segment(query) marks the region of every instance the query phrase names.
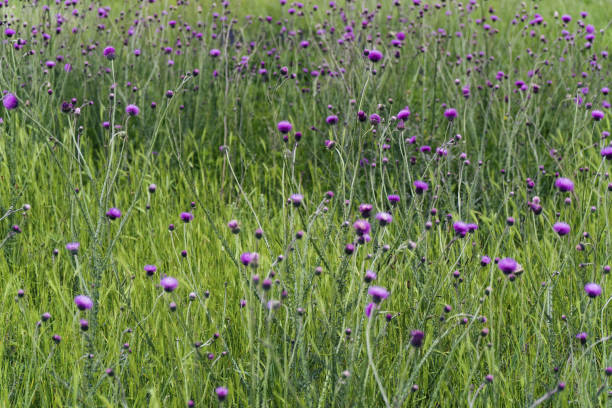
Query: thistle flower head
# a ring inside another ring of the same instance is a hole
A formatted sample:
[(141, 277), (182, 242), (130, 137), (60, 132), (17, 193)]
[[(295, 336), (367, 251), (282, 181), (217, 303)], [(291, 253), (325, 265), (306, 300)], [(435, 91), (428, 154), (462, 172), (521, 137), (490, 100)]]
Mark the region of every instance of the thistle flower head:
[(167, 276), (163, 278), (162, 278), (160, 282), (160, 284), (164, 290), (164, 291), (168, 292), (172, 292), (173, 291), (177, 288), (179, 283), (177, 279), (172, 277)]
[(377, 304), (388, 297), (389, 293), (386, 288), (378, 286), (373, 286), (368, 289), (368, 293), (371, 297), (372, 295), (373, 302)]
[(594, 298), (600, 296), (602, 292), (602, 290), (601, 286), (595, 283), (587, 283), (584, 287), (584, 289), (586, 293), (589, 297)]
[(74, 298), (74, 302), (79, 310), (83, 310), (82, 311), (90, 309), (93, 307), (93, 302), (88, 296), (84, 295), (78, 295)]

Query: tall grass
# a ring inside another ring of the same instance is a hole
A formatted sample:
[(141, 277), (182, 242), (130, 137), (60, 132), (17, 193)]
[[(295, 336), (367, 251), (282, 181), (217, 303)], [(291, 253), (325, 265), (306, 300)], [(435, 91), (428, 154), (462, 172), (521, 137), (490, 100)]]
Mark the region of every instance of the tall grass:
[[(561, 3), (464, 2), (410, 3), (339, 2), (335, 7), (305, 1), (303, 17), (297, 4), (259, 3), (162, 2), (80, 2), (75, 6), (51, 2), (13, 2), (3, 8), (3, 27), (17, 31), (2, 42), (0, 88), (17, 96), (19, 107), (3, 110), (0, 131), (1, 310), (0, 325), (0, 406), (365, 406), (607, 406), (610, 401), (611, 331), (609, 266), (611, 242), (610, 163), (602, 154), (610, 129), (609, 96), (600, 90), (610, 86), (609, 35), (604, 3), (585, 3), (586, 18)], [(512, 258), (521, 265), (511, 275), (500, 271), (499, 258)], [(596, 27), (596, 38), (588, 49), (579, 20)], [(81, 312), (72, 301), (79, 294), (92, 298), (93, 308)], [(571, 193), (554, 186), (560, 176), (574, 181)], [(603, 294), (589, 298), (583, 286), (596, 282)], [(293, 124), (285, 142), (276, 124), (282, 120)], [(179, 280), (175, 290), (160, 285), (166, 275)], [(383, 59), (374, 63), (363, 50), (381, 50)], [(572, 229), (561, 236), (552, 227), (562, 220)], [(110, 207), (121, 209), (121, 217), (112, 221), (106, 214)], [(374, 286), (388, 290), (389, 297), (376, 300)], [(102, 55), (107, 45), (117, 49), (113, 60)], [(135, 117), (125, 113), (128, 103), (141, 108)], [(397, 47), (390, 43), (401, 30), (406, 36)], [(75, 255), (65, 248), (70, 241), (81, 244)], [(107, 18), (100, 18), (98, 8), (110, 4)], [(378, 213), (388, 213), (391, 223), (379, 223)], [(396, 117), (405, 107), (412, 113), (403, 121)], [(228, 388), (227, 399), (219, 398), (218, 387)], [(604, 112), (603, 120), (593, 120), (594, 109)], [(181, 212), (191, 212), (193, 220), (181, 221)], [(427, 191), (417, 189), (416, 180), (427, 182)], [(561, 21), (564, 12), (573, 15), (570, 24)], [(539, 12), (545, 22), (530, 24)], [(144, 265), (157, 266), (151, 277)], [(443, 114), (456, 108), (456, 119)], [(368, 215), (360, 204), (372, 205)]]

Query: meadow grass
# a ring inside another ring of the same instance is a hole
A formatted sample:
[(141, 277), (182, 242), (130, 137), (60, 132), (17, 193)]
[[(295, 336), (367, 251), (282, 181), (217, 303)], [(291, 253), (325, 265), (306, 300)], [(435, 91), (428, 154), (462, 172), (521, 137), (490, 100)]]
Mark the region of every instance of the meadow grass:
[[(555, 0), (523, 3), (494, 1), (394, 2), (346, 1), (286, 5), (268, 1), (198, 2), (79, 2), (73, 5), (63, 2), (11, 2), (3, 7), (0, 87), (4, 92), (0, 144), (0, 215), (1, 223), (0, 406), (85, 406), (422, 407), (609, 406), (611, 398), (611, 207), (609, 93), (611, 36), (605, 0), (594, 0), (577, 5)], [(80, 311), (73, 299), (86, 294), (94, 306)], [(513, 258), (520, 266), (503, 273), (504, 258)], [(382, 51), (382, 61), (365, 55), (364, 49)], [(572, 189), (558, 187), (559, 178), (572, 179)], [(595, 28), (591, 46), (585, 38), (590, 23)], [(278, 129), (281, 120), (292, 124), (286, 135)], [(114, 220), (106, 213), (116, 207), (122, 215)], [(72, 241), (80, 244), (73, 254), (65, 246)], [(169, 286), (165, 276), (177, 278), (178, 287)], [(132, 103), (139, 108), (135, 116), (125, 111)], [(569, 224), (570, 232), (563, 235), (559, 221)], [(144, 265), (156, 265), (149, 277)]]

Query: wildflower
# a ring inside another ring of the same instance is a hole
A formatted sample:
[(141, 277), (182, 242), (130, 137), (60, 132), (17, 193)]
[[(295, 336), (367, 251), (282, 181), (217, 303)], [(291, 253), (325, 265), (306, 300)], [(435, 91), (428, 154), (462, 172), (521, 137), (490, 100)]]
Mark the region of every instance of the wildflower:
[(553, 225), (553, 227), (554, 231), (558, 233), (559, 236), (563, 236), (568, 234), (571, 230), (570, 226), (566, 223), (562, 222), (558, 222)]
[(591, 114), (592, 117), (595, 121), (599, 121), (603, 119), (604, 117), (605, 116), (603, 111), (595, 110), (593, 110)]
[(157, 267), (154, 265), (150, 264), (144, 266), (144, 271), (146, 272), (147, 276), (151, 276), (157, 271)]
[(77, 295), (74, 299), (74, 303), (75, 303), (78, 309), (82, 311), (90, 309), (93, 307), (93, 302), (88, 296), (84, 295)]
[(369, 60), (373, 62), (377, 62), (381, 60), (383, 58), (383, 54), (380, 51), (376, 50), (371, 50), (368, 55)]
[(399, 195), (391, 194), (393, 195), (388, 195), (387, 200), (393, 205), (397, 204), (400, 200), (400, 196)]
[(457, 116), (457, 112), (456, 109), (452, 108), (448, 108), (450, 109), (445, 110), (444, 115), (448, 120), (452, 122)]
[(237, 234), (240, 232), (240, 228), (239, 224), (237, 220), (230, 220), (227, 225), (230, 229), (233, 234)]
[(362, 236), (369, 233), (370, 231), (370, 223), (366, 220), (357, 220), (353, 225), (357, 235)]
[(217, 387), (215, 390), (215, 392), (219, 401), (224, 401), (227, 397), (228, 393), (228, 389), (225, 387), (220, 386), (222, 387)]
[(397, 115), (398, 120), (407, 120), (411, 113), (409, 109), (407, 108), (404, 109), (399, 111)]
[(257, 267), (258, 265), (259, 258), (259, 254), (256, 252), (246, 252), (242, 254), (241, 253), (240, 260), (243, 265), (248, 266)]
[(103, 53), (104, 57), (105, 57), (110, 60), (113, 60), (115, 57), (115, 53), (116, 51), (114, 47), (110, 46), (104, 48)]
[(292, 129), (292, 125), (290, 122), (286, 121), (279, 121), (277, 125), (278, 130), (283, 134), (285, 134), (289, 133)]
[(178, 282), (177, 278), (169, 277), (168, 276), (161, 279), (160, 284), (164, 290), (164, 291), (169, 292), (171, 292), (175, 290), (178, 286)]
[(348, 245), (347, 243), (344, 250), (346, 255), (350, 255), (354, 253), (355, 249), (355, 246), (353, 244), (349, 243)]
[(140, 111), (138, 107), (139, 106), (133, 105), (135, 104), (131, 104), (127, 106), (125, 110), (128, 115), (131, 116), (136, 116), (138, 115)]
[(69, 242), (71, 243), (67, 243), (65, 247), (72, 255), (76, 255), (78, 252), (80, 245), (78, 242)]
[(610, 146), (605, 146), (600, 152), (602, 157), (608, 160), (612, 160), (612, 145), (608, 145)]
[(602, 292), (602, 290), (601, 286), (595, 283), (587, 283), (584, 287), (584, 289), (586, 293), (589, 297), (594, 298), (600, 296)]
[(375, 217), (381, 226), (385, 226), (391, 223), (392, 222), (392, 218), (391, 214), (384, 212), (379, 212), (381, 213), (377, 213)]
[(12, 110), (18, 107), (19, 103), (18, 99), (15, 95), (11, 93), (8, 93), (4, 96), (3, 101), (3, 106), (8, 110)]
[(423, 192), (428, 190), (428, 184), (425, 182), (420, 180), (416, 180), (414, 183), (414, 186), (417, 194), (422, 194)]
[(463, 237), (465, 237), (468, 231), (469, 231), (468, 224), (465, 223), (461, 221), (458, 221), (453, 224), (453, 228), (458, 236)]
[(412, 331), (411, 332), (411, 342), (410, 340), (411, 345), (417, 348), (421, 347), (424, 337), (424, 332), (423, 332), (419, 330), (414, 330)]
[(295, 207), (300, 207), (302, 203), (304, 198), (303, 195), (299, 194), (292, 194), (290, 197), (290, 201), (293, 205)]
[(193, 221), (193, 214), (188, 212), (182, 212), (180, 215), (181, 220), (185, 223), (189, 223), (192, 219)]
[(362, 217), (367, 218), (370, 216), (370, 213), (373, 208), (373, 207), (371, 204), (363, 203), (361, 204), (360, 204), (358, 209), (362, 216)]
[(369, 283), (376, 279), (377, 277), (376, 273), (375, 272), (371, 270), (367, 270), (364, 277), (364, 281), (367, 283)]
[(338, 120), (339, 120), (338, 116), (334, 115), (331, 115), (326, 118), (326, 123), (330, 125), (333, 125), (337, 124)]
[(365, 313), (368, 318), (370, 318), (373, 308), (374, 310), (375, 305), (374, 303), (371, 303), (367, 304), (365, 309)]
[(388, 297), (389, 293), (385, 288), (377, 286), (373, 286), (369, 288), (368, 293), (372, 297), (373, 301), (377, 304)]
[(121, 216), (121, 212), (119, 209), (112, 207), (114, 208), (110, 208), (106, 213), (107, 218), (111, 219), (109, 220), (114, 220), (120, 218)]
[(570, 192), (574, 191), (574, 184), (571, 179), (565, 178), (557, 178), (555, 182), (555, 187), (559, 189), (560, 191), (565, 192)]
[(498, 267), (505, 275), (515, 272), (518, 268), (518, 264), (514, 259), (510, 258), (504, 258), (498, 261)]
[(79, 322), (81, 330), (83, 331), (87, 331), (89, 328), (89, 324), (88, 320), (84, 319), (81, 319)]

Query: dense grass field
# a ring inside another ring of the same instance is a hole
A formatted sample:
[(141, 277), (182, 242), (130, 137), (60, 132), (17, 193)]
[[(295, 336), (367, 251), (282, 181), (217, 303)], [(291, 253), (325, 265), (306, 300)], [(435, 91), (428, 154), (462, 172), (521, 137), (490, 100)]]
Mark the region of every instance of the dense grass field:
[(551, 1), (418, 0), (259, 1), (25, 1), (3, 0), (0, 61), (0, 229), (0, 407), (78, 406), (83, 407), (414, 407), (609, 407), (612, 402), (612, 198), (610, 126), (612, 22), (608, 0), (576, 2)]

